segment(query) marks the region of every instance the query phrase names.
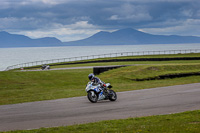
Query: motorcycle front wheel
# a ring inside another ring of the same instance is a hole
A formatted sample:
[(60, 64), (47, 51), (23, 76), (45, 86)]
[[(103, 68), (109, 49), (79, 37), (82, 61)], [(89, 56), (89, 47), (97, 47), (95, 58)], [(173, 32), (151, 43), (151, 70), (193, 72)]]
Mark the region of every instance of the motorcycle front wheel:
[(89, 91), (87, 95), (88, 98), (90, 102), (95, 103), (97, 102), (98, 98), (97, 94), (93, 91)]
[(116, 101), (117, 99), (117, 93), (116, 95), (115, 91), (111, 90), (109, 90), (109, 100), (112, 101)]

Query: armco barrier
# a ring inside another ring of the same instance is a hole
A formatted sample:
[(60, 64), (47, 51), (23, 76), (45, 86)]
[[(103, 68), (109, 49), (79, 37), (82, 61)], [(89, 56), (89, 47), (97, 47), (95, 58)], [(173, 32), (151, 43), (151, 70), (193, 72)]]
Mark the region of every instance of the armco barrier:
[(173, 54), (178, 54), (195, 53), (200, 53), (200, 49), (190, 49), (186, 50), (173, 50), (157, 51), (148, 51), (134, 52), (130, 52), (114, 53), (105, 54), (95, 55), (84, 56), (76, 57), (67, 58), (57, 59), (46, 60), (30, 62), (18, 64), (6, 67), (6, 71), (19, 68), (29, 67), (36, 66), (44, 64), (50, 64), (55, 63), (68, 62), (77, 61), (93, 59), (104, 58), (110, 57), (114, 57), (131, 56), (148, 55), (156, 55)]

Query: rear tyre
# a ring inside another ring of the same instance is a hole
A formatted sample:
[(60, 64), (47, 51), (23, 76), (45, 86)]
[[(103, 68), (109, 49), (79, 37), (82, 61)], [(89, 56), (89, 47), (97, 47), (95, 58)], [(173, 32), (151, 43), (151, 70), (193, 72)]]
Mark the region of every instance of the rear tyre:
[(98, 98), (97, 94), (93, 91), (89, 91), (87, 95), (88, 98), (90, 102), (95, 103), (97, 102)]
[(117, 95), (113, 90), (109, 90), (109, 100), (112, 101), (116, 101), (117, 99)]

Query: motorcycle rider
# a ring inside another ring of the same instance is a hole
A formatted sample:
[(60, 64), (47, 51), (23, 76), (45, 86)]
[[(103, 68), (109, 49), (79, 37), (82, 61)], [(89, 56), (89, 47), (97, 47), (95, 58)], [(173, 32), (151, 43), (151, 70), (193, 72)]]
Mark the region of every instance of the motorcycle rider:
[(102, 90), (104, 90), (104, 89), (106, 86), (107, 85), (103, 82), (97, 77), (92, 73), (88, 75), (89, 80), (95, 84), (97, 85), (100, 84)]

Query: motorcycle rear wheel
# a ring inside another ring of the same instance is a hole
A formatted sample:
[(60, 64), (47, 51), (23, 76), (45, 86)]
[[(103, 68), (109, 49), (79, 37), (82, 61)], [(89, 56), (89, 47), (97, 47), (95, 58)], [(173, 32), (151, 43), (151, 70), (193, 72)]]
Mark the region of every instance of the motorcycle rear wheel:
[(95, 103), (96, 103), (98, 99), (98, 95), (93, 91), (89, 91), (87, 95), (88, 98), (90, 102)]
[(111, 90), (109, 90), (109, 100), (112, 101), (116, 101), (117, 99), (117, 93), (116, 95), (115, 91)]

